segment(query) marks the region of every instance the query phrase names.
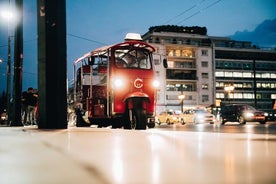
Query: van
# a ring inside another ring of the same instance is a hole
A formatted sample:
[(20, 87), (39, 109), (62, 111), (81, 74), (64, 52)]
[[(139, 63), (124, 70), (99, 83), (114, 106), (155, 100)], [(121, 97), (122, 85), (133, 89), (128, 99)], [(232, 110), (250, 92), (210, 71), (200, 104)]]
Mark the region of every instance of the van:
[(247, 122), (258, 122), (262, 124), (265, 124), (267, 120), (267, 114), (262, 111), (258, 110), (251, 106), (246, 104), (228, 104), (221, 107), (221, 118), (222, 124), (225, 124), (227, 121), (238, 122), (241, 124), (245, 124)]

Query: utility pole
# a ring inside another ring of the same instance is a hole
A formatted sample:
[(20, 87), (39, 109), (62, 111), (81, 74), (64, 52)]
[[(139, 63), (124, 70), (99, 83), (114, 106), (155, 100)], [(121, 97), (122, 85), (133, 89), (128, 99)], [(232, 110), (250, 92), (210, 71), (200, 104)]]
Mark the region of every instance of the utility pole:
[(13, 101), (12, 112), (13, 116), (12, 117), (11, 126), (23, 126), (22, 122), (21, 121), (21, 103), (22, 83), (22, 71), (23, 51), (23, 0), (15, 0), (16, 10), (17, 8), (18, 14), (18, 18), (19, 20), (16, 26), (15, 32), (14, 57), (14, 67), (13, 88)]
[[(8, 52), (7, 69), (7, 90), (6, 88), (7, 92), (7, 108), (8, 120), (8, 124), (10, 124), (11, 120), (11, 115), (12, 117), (11, 110), (11, 104), (10, 100), (11, 94), (11, 25), (10, 27), (11, 22), (9, 21), (11, 21), (11, 17), (8, 17)], [(11, 4), (10, 0), (9, 1), (9, 10), (11, 6)], [(9, 12), (10, 14), (12, 13), (10, 12)], [(12, 16), (11, 14), (10, 16)]]

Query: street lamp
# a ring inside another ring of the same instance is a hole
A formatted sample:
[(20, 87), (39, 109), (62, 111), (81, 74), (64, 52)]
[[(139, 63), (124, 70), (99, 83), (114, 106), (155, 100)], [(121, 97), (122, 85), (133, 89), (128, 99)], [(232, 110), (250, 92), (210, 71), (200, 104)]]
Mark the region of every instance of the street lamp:
[(227, 95), (229, 103), (230, 103), (230, 96), (231, 92), (236, 88), (232, 85), (227, 85), (229, 86), (225, 86), (224, 89), (227, 93)]
[(184, 96), (183, 91), (178, 97), (179, 101), (180, 99), (181, 107), (181, 112), (183, 113), (184, 106), (184, 102), (185, 94)]
[[(6, 20), (8, 23), (8, 52), (7, 69), (7, 101), (7, 105), (8, 121), (10, 121), (10, 106), (11, 88), (11, 34), (10, 25), (12, 18), (13, 20), (13, 15), (12, 11), (6, 10), (4, 11), (2, 11), (1, 14), (2, 18)], [(10, 4), (10, 1), (9, 2)]]

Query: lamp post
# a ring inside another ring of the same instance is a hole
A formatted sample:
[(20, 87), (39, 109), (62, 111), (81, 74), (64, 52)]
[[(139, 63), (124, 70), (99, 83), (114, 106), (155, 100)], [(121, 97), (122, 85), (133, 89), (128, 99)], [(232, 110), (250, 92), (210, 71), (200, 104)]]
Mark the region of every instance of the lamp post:
[[(10, 22), (13, 17), (13, 15), (11, 11), (4, 11), (0, 13), (2, 14), (1, 15), (6, 21), (7, 19), (8, 25), (8, 52), (7, 69), (7, 101), (7, 107), (8, 119), (8, 123), (10, 123), (10, 106), (11, 88), (11, 37)], [(9, 4), (10, 2), (10, 0), (9, 0)]]
[(225, 86), (224, 89), (227, 93), (227, 97), (230, 104), (230, 96), (231, 92), (236, 88), (232, 85), (227, 85), (229, 86)]
[(182, 91), (181, 93), (178, 97), (179, 101), (180, 99), (181, 109), (182, 114), (183, 112), (184, 104), (184, 100), (185, 96)]

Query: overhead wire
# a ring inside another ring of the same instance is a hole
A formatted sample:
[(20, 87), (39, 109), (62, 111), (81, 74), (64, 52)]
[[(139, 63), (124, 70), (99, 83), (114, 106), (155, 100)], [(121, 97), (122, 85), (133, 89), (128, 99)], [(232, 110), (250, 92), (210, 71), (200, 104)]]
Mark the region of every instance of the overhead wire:
[[(180, 24), (193, 17), (197, 15), (210, 8), (221, 1), (223, 0), (218, 0), (214, 2), (207, 6), (200, 9), (191, 15), (188, 16), (181, 20), (176, 23), (179, 24)], [(173, 21), (192, 10), (198, 7), (204, 2), (207, 0), (203, 0), (198, 3), (193, 5), (179, 14), (178, 14), (167, 21), (164, 23), (168, 23)]]
[(69, 33), (67, 35), (77, 38), (92, 42), (96, 43), (100, 45), (108, 45), (105, 43), (94, 40), (86, 38), (79, 36)]

